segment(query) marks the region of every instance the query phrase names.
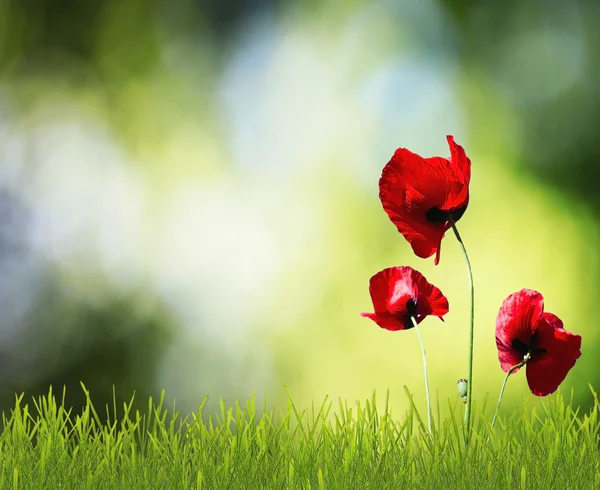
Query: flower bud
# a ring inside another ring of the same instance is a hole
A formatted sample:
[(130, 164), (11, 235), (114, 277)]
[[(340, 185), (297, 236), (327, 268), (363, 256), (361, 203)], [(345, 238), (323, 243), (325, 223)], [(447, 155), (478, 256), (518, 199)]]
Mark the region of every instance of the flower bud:
[(467, 396), (468, 380), (464, 378), (462, 378), (457, 381), (457, 387), (459, 395), (463, 398), (463, 403), (467, 403)]

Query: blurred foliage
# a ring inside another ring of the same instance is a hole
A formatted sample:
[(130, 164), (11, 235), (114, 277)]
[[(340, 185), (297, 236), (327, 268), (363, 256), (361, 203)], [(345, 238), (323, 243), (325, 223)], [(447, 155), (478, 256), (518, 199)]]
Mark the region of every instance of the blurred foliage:
[[(64, 340), (61, 345), (54, 346), (50, 355), (38, 354), (38, 365), (32, 370), (10, 352), (4, 352), (2, 364), (10, 366), (11, 376), (5, 371), (0, 398), (0, 407), (7, 409), (14, 404), (15, 393), (26, 392), (27, 396), (42, 396), (50, 385), (56, 389), (66, 387), (66, 405), (74, 408), (75, 415), (86, 405), (85, 394), (81, 388), (81, 383), (99, 396), (99, 418), (106, 421), (107, 414), (103, 406), (115, 407), (119, 414), (124, 404), (131, 401), (131, 396), (135, 392), (134, 408), (144, 410), (147, 396), (156, 396), (155, 382), (161, 352), (170, 335), (164, 328), (169, 321), (168, 314), (161, 310), (139, 311), (139, 300), (132, 298), (118, 298), (98, 306), (76, 304), (47, 297), (39, 303), (44, 310), (44, 317), (36, 319), (35, 328), (38, 335), (50, 337), (57, 324), (66, 329), (80, 333)], [(23, 369), (14, 370), (20, 363)], [(21, 353), (27, 353), (26, 347)]]
[(600, 18), (600, 5), (584, 0), (570, 2), (534, 0), (526, 3), (510, 0), (501, 4), (491, 1), (478, 2), (446, 0), (442, 2), (457, 23), (461, 39), (460, 60), (469, 71), (475, 68), (483, 74), (503, 96), (503, 101), (515, 111), (519, 134), (518, 158), (541, 179), (553, 184), (576, 199), (584, 199), (593, 209), (596, 214), (600, 213), (600, 194), (597, 189), (600, 178), (600, 147), (596, 136), (600, 130), (600, 88), (597, 82), (600, 59), (600, 35), (596, 26)]

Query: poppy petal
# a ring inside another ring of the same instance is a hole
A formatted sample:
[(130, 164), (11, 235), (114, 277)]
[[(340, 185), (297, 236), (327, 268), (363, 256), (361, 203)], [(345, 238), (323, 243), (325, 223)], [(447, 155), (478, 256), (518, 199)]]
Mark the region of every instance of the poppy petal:
[(369, 289), (376, 315), (391, 313), (397, 315), (401, 315), (406, 309), (407, 300), (412, 298), (416, 301), (418, 295), (418, 291), (413, 283), (412, 273), (416, 271), (409, 267), (391, 267), (378, 272), (370, 280)]
[(393, 268), (391, 268), (380, 271), (370, 278), (369, 289), (374, 308), (376, 314), (384, 313), (388, 313), (388, 304), (390, 288), (390, 282), (393, 278), (394, 275)]
[(416, 305), (419, 294), (415, 278), (421, 274), (410, 267), (404, 266), (402, 267), (396, 267), (388, 269), (389, 273), (389, 296), (387, 310), (391, 313), (398, 316), (406, 316), (408, 313), (407, 305), (408, 301), (412, 299)]
[(394, 331), (405, 330), (406, 328), (405, 324), (397, 319), (398, 318), (390, 314), (361, 313), (361, 316), (368, 318), (372, 320), (380, 327), (387, 330)]
[(543, 319), (544, 319), (552, 326), (556, 329), (564, 329), (562, 320), (555, 315), (551, 313), (544, 313), (543, 315)]
[(438, 249), (442, 238), (446, 230), (444, 223), (432, 223), (427, 221), (426, 213), (432, 206), (426, 203), (424, 194), (416, 188), (410, 185), (406, 186), (402, 185), (401, 177), (396, 176), (397, 170), (393, 167), (386, 167), (380, 181), (380, 190), (379, 195), (384, 209), (398, 230), (410, 244), (415, 254), (421, 258), (427, 258), (433, 255)]
[(539, 292), (528, 289), (523, 289), (508, 296), (504, 301), (497, 316), (496, 323), (496, 338), (501, 344), (512, 349), (514, 340), (517, 340), (524, 344), (529, 345), (536, 326), (542, 316), (543, 312), (544, 302), (543, 297)]
[[(459, 175), (456, 170), (448, 159), (441, 157), (430, 157), (426, 158), (421, 158), (421, 162), (418, 172), (418, 180), (412, 185), (417, 189), (425, 196), (425, 203), (428, 208), (436, 206), (442, 209), (448, 208), (448, 201), (454, 202), (456, 197), (464, 188), (462, 176)], [(402, 174), (406, 176), (407, 172), (404, 165), (399, 168)]]
[(463, 182), (468, 186), (470, 182), (471, 174), (471, 161), (466, 155), (464, 148), (456, 143), (453, 136), (447, 135), (447, 140), (450, 150), (451, 156), (451, 160), (454, 166), (459, 169), (461, 173), (463, 178)]
[(438, 265), (440, 260), (441, 252), (441, 241), (444, 235), (443, 234), (438, 245), (437, 246), (434, 261), (434, 265)]
[(409, 243), (415, 254), (421, 258), (428, 258), (437, 253), (440, 247), (440, 244), (446, 230), (443, 225), (434, 224), (426, 225), (408, 215), (402, 216), (392, 210), (386, 210), (391, 220), (396, 226), (397, 230), (402, 234)]
[(428, 282), (422, 274), (416, 271), (415, 270), (414, 279), (417, 284), (418, 294), (419, 294), (417, 302), (417, 313), (420, 315), (431, 315), (439, 317), (440, 319), (449, 312), (449, 305), (448, 301), (439, 288)]
[[(523, 356), (521, 352), (506, 345), (497, 338), (496, 339), (496, 343), (498, 350), (498, 356), (502, 370), (505, 372), (507, 372), (514, 366), (519, 364), (523, 359)], [(517, 372), (520, 368), (513, 370), (513, 373)]]
[(444, 210), (466, 206), (468, 199), (468, 184), (465, 183), (460, 170), (448, 159), (441, 157), (424, 158), (425, 163), (429, 165), (423, 169), (425, 173), (425, 181), (420, 184), (420, 189), (426, 196), (434, 196), (438, 192), (438, 198), (434, 200), (427, 200), (427, 203)]
[(547, 314), (548, 316), (541, 319), (536, 331), (536, 348), (546, 350), (543, 354), (535, 356), (528, 362), (526, 372), (528, 384), (533, 394), (537, 396), (545, 396), (555, 392), (577, 360), (581, 355), (581, 336), (556, 327), (555, 319), (562, 324), (555, 315)]

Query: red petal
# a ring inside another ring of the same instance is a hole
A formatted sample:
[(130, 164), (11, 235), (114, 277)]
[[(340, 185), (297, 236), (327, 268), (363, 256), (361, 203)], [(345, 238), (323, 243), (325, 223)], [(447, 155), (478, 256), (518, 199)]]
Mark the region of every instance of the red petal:
[(496, 321), (496, 339), (509, 348), (513, 347), (513, 341), (517, 339), (528, 345), (539, 321), (542, 316), (544, 303), (542, 295), (538, 292), (526, 288), (512, 294), (505, 299), (499, 311)]
[(447, 228), (442, 224), (429, 223), (424, 220), (417, 220), (409, 215), (402, 216), (394, 211), (385, 208), (388, 215), (398, 230), (405, 238), (411, 246), (415, 255), (421, 258), (428, 258), (437, 253), (440, 247), (441, 241)]
[[(523, 359), (523, 355), (517, 350), (511, 348), (503, 343), (496, 337), (496, 343), (498, 350), (498, 356), (502, 370), (507, 373), (510, 369), (510, 368), (520, 363)], [(517, 372), (520, 368), (513, 371), (513, 373)]]
[(428, 282), (424, 276), (417, 271), (414, 271), (413, 277), (418, 289), (417, 310), (418, 315), (423, 316), (431, 315), (439, 317), (440, 319), (449, 312), (449, 304), (447, 299), (443, 294), (440, 289)]
[(381, 271), (372, 276), (370, 280), (369, 289), (370, 294), (376, 314), (383, 313), (388, 313), (388, 304), (390, 288), (390, 279), (394, 276), (393, 268), (389, 268)]
[(417, 291), (416, 287), (413, 283), (413, 274), (415, 271), (409, 267), (391, 267), (383, 270), (374, 275), (370, 280), (370, 284), (369, 288), (374, 307), (376, 314), (388, 314), (386, 313), (400, 314), (402, 309), (405, 309), (407, 300), (411, 298), (416, 301), (417, 297)]
[(441, 239), (442, 239), (444, 235), (442, 235), (442, 236), (436, 250), (434, 261), (434, 265), (438, 265), (440, 260), (441, 250)]
[(545, 349), (545, 353), (533, 357), (527, 364), (526, 373), (529, 387), (535, 396), (545, 396), (555, 392), (570, 370), (575, 364), (580, 355), (581, 337), (556, 326), (558, 323), (563, 324), (555, 315), (545, 314), (538, 324), (535, 347)]
[[(436, 204), (428, 203), (424, 194), (418, 187), (418, 177), (414, 175), (413, 169), (407, 163), (401, 171), (399, 160), (395, 158), (390, 161), (384, 169), (379, 184), (379, 196), (384, 209), (399, 231), (411, 245), (415, 254), (422, 258), (427, 258), (434, 254), (438, 248), (445, 230), (444, 223), (432, 223), (427, 220), (425, 213)], [(420, 163), (425, 160), (407, 151), (407, 155), (412, 155), (418, 158)], [(443, 197), (439, 205), (443, 205)], [(399, 149), (394, 156), (399, 155)]]
[(418, 296), (418, 290), (416, 282), (416, 276), (421, 274), (407, 265), (402, 267), (396, 267), (388, 269), (389, 273), (389, 296), (387, 310), (391, 313), (397, 316), (407, 316), (407, 302), (411, 299), (417, 302)]
[(459, 169), (461, 173), (463, 178), (463, 182), (468, 186), (470, 182), (471, 172), (471, 160), (467, 157), (463, 147), (455, 143), (454, 137), (448, 134), (447, 139), (450, 150), (451, 156), (451, 160), (454, 166)]
[(415, 271), (409, 267), (394, 267), (384, 269), (373, 276), (370, 280), (369, 289), (375, 312), (361, 314), (372, 319), (380, 326), (389, 330), (395, 330), (406, 329), (402, 319), (408, 316), (407, 303), (411, 298), (416, 302), (418, 294), (416, 287), (413, 282), (412, 275)]
[(421, 191), (429, 197), (438, 193), (438, 198), (431, 201), (433, 206), (437, 206), (441, 209), (448, 210), (459, 208), (467, 205), (468, 201), (468, 184), (465, 184), (461, 171), (448, 159), (441, 157), (431, 157), (423, 159), (428, 165), (425, 178), (428, 185), (424, 186), (425, 183), (421, 183)]
[(551, 313), (543, 313), (543, 318), (552, 326), (556, 329), (564, 329), (562, 320), (561, 320), (555, 315)]
[[(391, 186), (411, 187), (418, 190), (433, 205), (441, 206), (451, 190), (446, 188), (454, 182), (463, 182), (462, 176), (458, 174), (452, 164), (446, 158), (436, 157), (424, 158), (405, 148), (398, 148), (384, 168), (381, 179), (386, 181)], [(386, 172), (391, 172), (387, 176)]]
[(379, 326), (384, 329), (392, 331), (404, 330), (406, 328), (404, 324), (395, 317), (389, 314), (362, 313), (361, 312), (361, 316), (366, 317), (371, 319)]
[(412, 187), (425, 197), (426, 210), (435, 206), (445, 209), (450, 196), (454, 197), (463, 190), (464, 184), (462, 177), (448, 159), (441, 157), (433, 157), (423, 158), (402, 147), (396, 151), (394, 156), (388, 164), (396, 168), (403, 183), (407, 187)]

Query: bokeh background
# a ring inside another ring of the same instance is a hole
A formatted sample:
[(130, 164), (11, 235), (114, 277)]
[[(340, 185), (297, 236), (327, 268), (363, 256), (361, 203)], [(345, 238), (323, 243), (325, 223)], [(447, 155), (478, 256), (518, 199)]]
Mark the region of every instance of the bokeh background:
[[(588, 384), (600, 389), (597, 306), (600, 289), (600, 30), (600, 3), (591, 1), (277, 0), (0, 0), (0, 406), (11, 407), (16, 391), (34, 395), (67, 386), (67, 401), (78, 407), (84, 397), (79, 383), (83, 380), (98, 404), (116, 400), (129, 400), (134, 389), (141, 404), (164, 389), (183, 411), (194, 410), (208, 393), (212, 404), (268, 394), (270, 404), (285, 407), (287, 387), (297, 405), (319, 404), (325, 395), (363, 401), (376, 389), (381, 402), (388, 389), (394, 413), (407, 408), (406, 384), (424, 411), (422, 365), (416, 332), (385, 332), (358, 314), (371, 309), (367, 280), (377, 271), (391, 265), (411, 265), (447, 294), (452, 308), (444, 323), (428, 318), (422, 329), (429, 357), (431, 382), (445, 411), (447, 397), (457, 403), (456, 380), (466, 375), (468, 324), (468, 281), (460, 249), (451, 234), (443, 242), (441, 264), (417, 258), (381, 209), (376, 186), (382, 169), (397, 147), (404, 146), (424, 156), (448, 155), (445, 134), (453, 134), (473, 161), (470, 207), (459, 224), (473, 264), (477, 298), (474, 396), (481, 401), (488, 392), (493, 405), (503, 379), (494, 342), (495, 316), (504, 297), (525, 286), (543, 292), (548, 310), (563, 318), (566, 328), (583, 335), (582, 356), (562, 387), (585, 406), (591, 402)], [(529, 394), (523, 373), (510, 381), (504, 409), (508, 411)]]

